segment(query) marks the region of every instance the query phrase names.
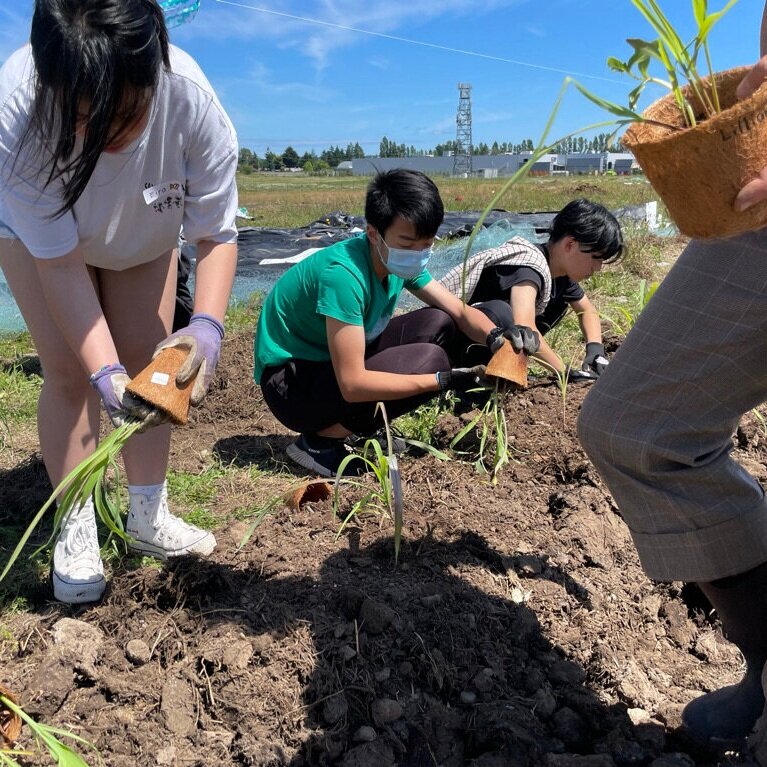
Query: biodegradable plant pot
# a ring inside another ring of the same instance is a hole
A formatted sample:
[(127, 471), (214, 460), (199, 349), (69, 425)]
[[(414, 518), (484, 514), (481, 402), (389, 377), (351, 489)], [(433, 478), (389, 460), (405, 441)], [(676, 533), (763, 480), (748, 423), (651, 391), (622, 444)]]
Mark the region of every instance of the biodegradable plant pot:
[[(623, 145), (630, 149), (682, 233), (695, 238), (725, 237), (763, 227), (767, 224), (767, 202), (762, 202), (744, 212), (735, 212), (733, 205), (737, 193), (767, 165), (767, 82), (749, 98), (739, 102), (735, 95), (736, 88), (750, 68), (741, 67), (714, 74), (723, 112), (698, 122), (695, 127), (676, 131), (651, 123), (633, 123), (622, 139)], [(673, 95), (669, 94), (651, 105), (642, 115), (646, 118), (682, 127), (683, 121)], [(695, 109), (696, 119), (702, 111), (687, 85), (685, 94)]]
[(331, 497), (332, 493), (332, 489), (329, 483), (323, 480), (311, 480), (307, 482), (303, 482), (285, 495), (284, 500), (286, 504), (291, 511), (299, 511), (305, 504), (309, 503), (322, 501)]
[(525, 388), (528, 382), (528, 356), (523, 352), (516, 352), (507, 339), (503, 345), (492, 357), (486, 368), (486, 375), (491, 376), (515, 383), (518, 387)]
[[(21, 733), (22, 725), (22, 721), (19, 715), (7, 708), (0, 702), (0, 749), (7, 748), (12, 748)], [(6, 698), (18, 707), (19, 703), (17, 696), (0, 683), (0, 694)]]
[(186, 349), (175, 347), (170, 347), (165, 349), (145, 368), (133, 378), (126, 388), (128, 392), (137, 396), (154, 407), (166, 413), (172, 422), (181, 425), (187, 423), (194, 378), (182, 386), (177, 385), (176, 376), (188, 354)]

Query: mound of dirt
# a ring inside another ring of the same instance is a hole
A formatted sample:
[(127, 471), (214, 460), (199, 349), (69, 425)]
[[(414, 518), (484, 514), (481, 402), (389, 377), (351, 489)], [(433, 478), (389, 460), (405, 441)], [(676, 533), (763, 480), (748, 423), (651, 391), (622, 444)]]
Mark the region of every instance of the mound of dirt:
[[(702, 594), (681, 584), (648, 582), (615, 505), (577, 443), (574, 427), (587, 386), (570, 386), (565, 403), (554, 385), (544, 380), (509, 398), (506, 405), (513, 459), (493, 485), (467, 461), (440, 462), (430, 455), (402, 457), (405, 510), (402, 551), (395, 567), (391, 521), (381, 516), (358, 517), (339, 537), (330, 499), (266, 517), (243, 549), (237, 548), (247, 523), (232, 521), (217, 531), (219, 546), (212, 556), (143, 567), (128, 558), (114, 565), (107, 597), (98, 606), (71, 608), (28, 595), (32, 609), (2, 616), (0, 682), (17, 693), (29, 712), (49, 723), (68, 726), (97, 745), (109, 767), (144, 765), (340, 765), (344, 767), (427, 766), (678, 767), (751, 763), (746, 755), (697, 753), (677, 732), (681, 707), (694, 696), (738, 679), (742, 661), (708, 616)], [(190, 423), (173, 434), (172, 466), (200, 472), (218, 461), (252, 469), (253, 484), (222, 489), (216, 508), (223, 518), (246, 500), (259, 503), (286, 490), (297, 479), (284, 462), (284, 447), (292, 437), (269, 415), (251, 378), (251, 338), (244, 335), (227, 339), (216, 386)], [(736, 452), (760, 479), (765, 480), (765, 435), (759, 424), (746, 419), (736, 435)], [(27, 488), (4, 485), (5, 509), (22, 506)], [(348, 511), (366, 488), (342, 488), (341, 512)], [(448, 440), (456, 424), (440, 423), (440, 439)], [(38, 473), (26, 469), (22, 476), (42, 482)], [(261, 478), (257, 470), (284, 471)]]

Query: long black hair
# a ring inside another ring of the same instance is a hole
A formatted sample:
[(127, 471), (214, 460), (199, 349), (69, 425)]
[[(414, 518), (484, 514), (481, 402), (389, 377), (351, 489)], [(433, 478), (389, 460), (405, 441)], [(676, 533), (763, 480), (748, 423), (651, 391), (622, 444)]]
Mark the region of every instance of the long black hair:
[[(64, 176), (62, 205), (55, 215), (59, 216), (70, 210), (82, 194), (105, 147), (138, 121), (150, 106), (157, 88), (162, 67), (170, 68), (168, 35), (163, 13), (156, 0), (35, 0), (30, 39), (36, 74), (34, 99), (29, 122), (22, 143), (34, 136), (47, 153), (44, 166), (48, 174), (46, 184)], [(77, 130), (81, 124), (83, 131), (83, 150), (73, 157)]]

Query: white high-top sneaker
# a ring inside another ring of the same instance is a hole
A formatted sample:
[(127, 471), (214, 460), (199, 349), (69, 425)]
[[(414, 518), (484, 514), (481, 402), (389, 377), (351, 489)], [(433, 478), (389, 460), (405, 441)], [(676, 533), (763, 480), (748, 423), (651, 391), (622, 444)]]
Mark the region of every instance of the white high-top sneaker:
[(75, 604), (100, 601), (106, 586), (98, 539), (93, 500), (89, 500), (81, 506), (74, 507), (65, 519), (53, 552), (53, 568), (52, 577), (54, 596), (59, 602)]
[(126, 528), (126, 532), (134, 539), (127, 545), (133, 551), (162, 559), (194, 553), (202, 555), (209, 555), (216, 546), (216, 540), (213, 534), (188, 523), (169, 512), (167, 501), (167, 486), (164, 482), (160, 490), (151, 495), (137, 492), (130, 492), (130, 505)]

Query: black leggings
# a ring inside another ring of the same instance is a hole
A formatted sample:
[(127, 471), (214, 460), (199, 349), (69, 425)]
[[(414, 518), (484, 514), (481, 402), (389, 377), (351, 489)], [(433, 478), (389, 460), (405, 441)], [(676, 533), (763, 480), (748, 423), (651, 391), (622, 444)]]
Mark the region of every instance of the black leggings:
[[(383, 424), (381, 417), (375, 414), (376, 402), (351, 403), (343, 400), (331, 361), (315, 362), (295, 359), (281, 365), (265, 368), (260, 382), (264, 399), (274, 416), (287, 428), (301, 433), (314, 433), (339, 423), (357, 435), (370, 435)], [(455, 324), (442, 309), (424, 308), (393, 317), (383, 332), (366, 347), (365, 362), (367, 370), (404, 374), (434, 373), (451, 368), (451, 362), (445, 350), (455, 335)], [(435, 396), (436, 391), (384, 402), (389, 419), (410, 411)]]

